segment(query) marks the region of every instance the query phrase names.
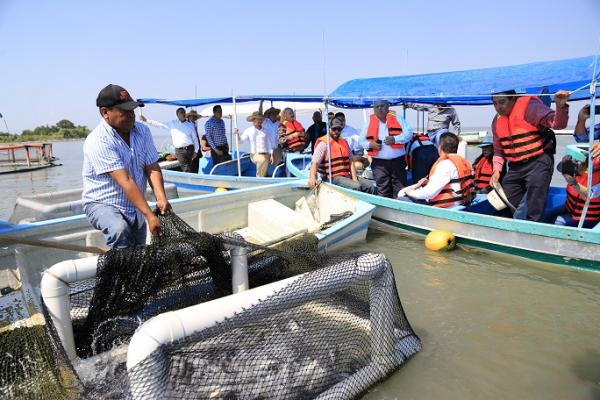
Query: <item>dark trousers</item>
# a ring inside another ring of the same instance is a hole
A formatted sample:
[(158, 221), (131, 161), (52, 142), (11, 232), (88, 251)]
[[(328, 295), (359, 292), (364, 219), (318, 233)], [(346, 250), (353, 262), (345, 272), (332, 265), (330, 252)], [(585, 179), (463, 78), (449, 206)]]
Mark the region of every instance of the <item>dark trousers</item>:
[(371, 167), (377, 186), (377, 193), (379, 196), (391, 198), (396, 198), (399, 191), (406, 186), (406, 164), (405, 157), (403, 156), (389, 160), (372, 157)]
[(219, 163), (231, 160), (231, 156), (229, 153), (229, 148), (228, 144), (223, 144), (225, 145), (219, 145), (215, 147), (224, 153), (221, 156), (217, 155), (213, 148), (211, 148), (211, 155), (213, 163), (213, 165), (219, 164)]
[(192, 167), (194, 148), (193, 144), (185, 147), (180, 148), (176, 148), (176, 153), (175, 153), (181, 169), (184, 172), (193, 172)]
[(518, 207), (525, 193), (527, 193), (527, 220), (542, 222), (544, 209), (546, 204), (547, 195), (553, 173), (554, 161), (551, 155), (545, 153), (526, 163), (519, 164), (515, 163), (509, 163), (509, 169), (502, 181), (502, 186), (508, 200), (513, 206)]
[(435, 146), (431, 145), (421, 146), (415, 149), (412, 153), (412, 174), (413, 184), (418, 182), (421, 179), (429, 175), (431, 168), (436, 161), (439, 157), (439, 153)]

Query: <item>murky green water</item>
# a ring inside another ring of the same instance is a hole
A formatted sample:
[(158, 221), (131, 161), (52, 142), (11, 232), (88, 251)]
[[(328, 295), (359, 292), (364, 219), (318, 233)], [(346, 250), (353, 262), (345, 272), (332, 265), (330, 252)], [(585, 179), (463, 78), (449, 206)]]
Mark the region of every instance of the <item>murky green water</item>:
[(375, 228), (371, 228), (366, 243), (358, 248), (365, 251), (384, 252), (393, 265), (400, 297), (406, 313), (414, 329), (423, 341), (423, 350), (389, 378), (366, 395), (365, 399), (588, 399), (600, 399), (600, 274), (537, 263), (470, 248), (460, 248), (448, 253), (438, 253), (424, 249), (423, 237)]

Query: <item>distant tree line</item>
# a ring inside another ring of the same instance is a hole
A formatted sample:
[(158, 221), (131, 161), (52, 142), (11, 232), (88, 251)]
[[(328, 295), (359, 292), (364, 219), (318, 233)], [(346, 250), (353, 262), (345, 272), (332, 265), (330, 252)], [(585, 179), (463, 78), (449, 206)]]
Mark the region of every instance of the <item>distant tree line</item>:
[(8, 143), (32, 141), (52, 140), (85, 138), (89, 134), (90, 130), (85, 126), (76, 125), (68, 120), (64, 119), (51, 126), (39, 126), (32, 130), (24, 130), (20, 135), (12, 134), (5, 132), (0, 132), (0, 143)]

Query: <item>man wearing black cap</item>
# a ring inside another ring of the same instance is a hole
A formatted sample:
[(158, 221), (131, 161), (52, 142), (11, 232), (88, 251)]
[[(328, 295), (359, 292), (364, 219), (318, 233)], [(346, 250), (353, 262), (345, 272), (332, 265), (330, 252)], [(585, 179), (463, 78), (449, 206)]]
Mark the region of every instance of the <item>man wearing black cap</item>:
[(133, 100), (127, 91), (120, 86), (110, 84), (101, 90), (96, 101), (102, 119), (100, 123), (88, 136), (84, 144), (83, 181), (83, 192), (82, 197), (84, 210), (92, 226), (102, 231), (106, 237), (108, 246), (115, 249), (125, 248), (138, 244), (144, 244), (146, 237), (146, 220), (151, 234), (158, 234), (160, 230), (160, 223), (143, 197), (148, 179), (155, 195), (157, 208), (163, 213), (171, 209), (165, 193), (162, 174), (158, 162), (158, 155), (149, 130), (145, 125), (135, 122), (134, 109), (144, 104)]

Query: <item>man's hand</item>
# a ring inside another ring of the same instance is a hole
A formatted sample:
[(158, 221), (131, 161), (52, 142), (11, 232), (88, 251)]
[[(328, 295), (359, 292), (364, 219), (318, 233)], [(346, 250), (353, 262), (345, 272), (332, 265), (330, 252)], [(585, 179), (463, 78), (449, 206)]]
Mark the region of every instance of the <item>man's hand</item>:
[(165, 215), (164, 214), (172, 210), (172, 207), (168, 201), (168, 200), (164, 199), (166, 200), (157, 200), (156, 205), (157, 209), (159, 209), (161, 213), (161, 214)]
[(422, 178), (418, 181), (418, 183), (419, 187), (423, 187), (423, 186), (427, 185), (428, 181), (428, 178), (426, 177)]
[(387, 136), (384, 141), (384, 142), (386, 145), (390, 145), (395, 144), (395, 140), (394, 139), (392, 136)]
[(499, 180), (500, 176), (500, 171), (494, 171), (490, 179), (490, 186), (495, 187)]
[(312, 188), (317, 185), (315, 184), (317, 183), (315, 177), (311, 177), (313, 176), (309, 177), (308, 181), (308, 185), (311, 189)]
[(154, 214), (150, 214), (147, 218), (148, 226), (151, 233), (151, 234), (155, 236), (160, 234), (160, 222), (158, 218)]
[(369, 140), (369, 147), (377, 151), (381, 150), (382, 146), (382, 145), (376, 142), (371, 140), (370, 142)]
[(597, 158), (600, 157), (600, 141), (599, 141), (595, 143), (592, 148), (592, 156), (593, 158)]
[(584, 121), (588, 119), (590, 115), (590, 105), (588, 104), (584, 106), (583, 106), (579, 112), (578, 115), (578, 120), (580, 121)]
[(146, 122), (147, 120), (145, 116), (144, 115), (140, 115), (139, 118), (141, 121)]
[(571, 92), (563, 90), (558, 90), (554, 96), (554, 99), (557, 109), (565, 107), (569, 98)]

